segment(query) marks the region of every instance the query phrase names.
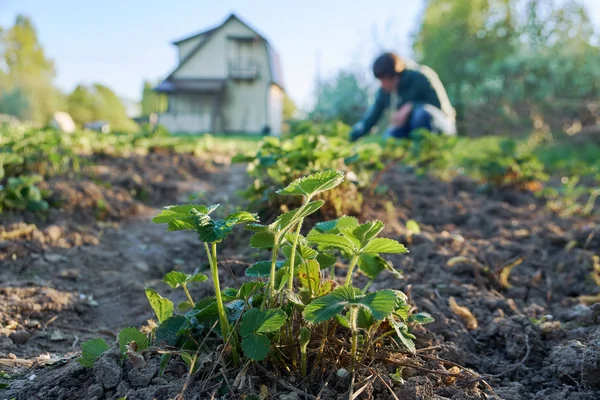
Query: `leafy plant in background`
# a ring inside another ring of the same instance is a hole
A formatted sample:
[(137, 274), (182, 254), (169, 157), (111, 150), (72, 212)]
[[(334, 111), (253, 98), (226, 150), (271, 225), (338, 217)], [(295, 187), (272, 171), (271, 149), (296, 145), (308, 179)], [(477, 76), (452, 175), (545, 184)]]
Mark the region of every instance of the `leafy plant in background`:
[(517, 189), (523, 189), (535, 192), (542, 189), (542, 182), (546, 181), (548, 177), (544, 170), (544, 165), (534, 153), (528, 150), (518, 150), (516, 141), (510, 139), (506, 139), (500, 142), (500, 147), (499, 152), (483, 160), (474, 158), (465, 160), (465, 166), (474, 169), (478, 174), (484, 184), (483, 189), (491, 189), (495, 187), (509, 187)]
[(34, 175), (32, 176), (22, 176), (17, 178), (13, 177), (8, 178), (6, 185), (0, 185), (0, 213), (5, 209), (11, 209), (25, 211), (40, 211), (49, 208), (48, 202), (44, 199), (49, 196), (50, 192), (38, 188), (36, 184), (40, 183), (43, 179), (40, 175)]
[[(235, 367), (253, 361), (264, 361), (272, 368), (307, 377), (311, 357), (315, 366), (321, 364), (335, 368), (346, 367), (354, 374), (360, 362), (367, 362), (381, 351), (415, 350), (410, 325), (433, 321), (427, 314), (412, 314), (407, 298), (402, 291), (387, 289), (369, 292), (370, 283), (385, 270), (401, 276), (381, 255), (408, 251), (403, 245), (392, 239), (378, 237), (385, 225), (380, 221), (360, 222), (350, 215), (316, 224), (305, 237), (302, 233), (305, 218), (317, 212), (324, 204), (324, 200), (313, 200), (320, 194), (334, 189), (343, 183), (344, 175), (341, 171), (328, 170), (299, 178), (276, 192), (283, 196), (301, 197), (300, 206), (280, 215), (269, 226), (258, 223), (256, 215), (245, 211), (236, 212), (216, 221), (211, 216), (218, 206), (190, 205), (168, 206), (153, 219), (154, 223), (167, 224), (167, 231), (186, 229), (194, 231), (204, 246), (210, 264), (215, 291), (213, 295), (198, 299), (193, 298), (187, 287), (191, 284), (203, 284), (208, 278), (201, 274), (187, 274), (177, 271), (169, 272), (162, 281), (174, 288), (182, 287), (187, 300), (177, 306), (152, 288), (146, 288), (146, 294), (158, 320), (158, 325), (152, 330), (150, 343), (154, 346), (174, 346), (176, 350), (165, 350), (161, 364), (163, 371), (172, 354), (179, 354), (193, 374), (199, 370), (195, 362), (199, 351), (209, 352), (216, 350), (207, 344), (207, 338), (214, 334), (220, 337), (226, 357)], [(234, 227), (240, 224), (253, 233), (249, 243), (251, 247), (272, 252), (268, 260), (257, 262), (246, 269), (246, 275), (253, 279), (236, 287), (220, 288), (216, 245), (230, 235)], [(106, 349), (102, 343), (84, 343), (84, 360), (94, 359)], [(345, 274), (337, 276), (333, 267), (339, 258), (350, 261)], [(361, 289), (354, 284), (355, 267), (370, 280)], [(340, 352), (348, 354), (336, 362)], [(350, 332), (350, 342), (345, 341)]]
[(550, 187), (545, 188), (538, 193), (539, 196), (547, 199), (547, 207), (554, 212), (558, 212), (561, 216), (566, 217), (577, 215), (581, 215), (586, 216), (591, 214), (594, 210), (597, 198), (600, 197), (600, 188), (594, 188), (579, 184), (581, 178), (578, 176), (564, 177), (561, 181), (562, 185), (558, 188)]
[(258, 214), (265, 218), (269, 218), (280, 211), (282, 205), (298, 206), (299, 202), (284, 203), (282, 198), (275, 194), (276, 188), (288, 185), (297, 178), (331, 168), (345, 172), (347, 178), (343, 183), (331, 190), (321, 193), (318, 197), (326, 202), (319, 211), (321, 217), (338, 217), (345, 214), (359, 214), (363, 203), (363, 191), (369, 187), (375, 173), (383, 169), (384, 164), (381, 159), (382, 149), (377, 143), (350, 146), (345, 134), (339, 134), (341, 127), (325, 125), (304, 124), (300, 123), (290, 138), (282, 139), (269, 137), (264, 140), (255, 154), (235, 156), (233, 161), (248, 163), (247, 172), (252, 180), (250, 186), (240, 193), (248, 199), (250, 207), (258, 209)]

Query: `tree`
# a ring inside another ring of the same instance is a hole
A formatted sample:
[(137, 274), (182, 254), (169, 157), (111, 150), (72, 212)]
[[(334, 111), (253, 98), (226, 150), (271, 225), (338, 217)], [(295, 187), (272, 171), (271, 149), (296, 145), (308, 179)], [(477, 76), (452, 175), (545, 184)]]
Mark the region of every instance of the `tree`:
[(294, 101), (289, 97), (287, 93), (284, 94), (283, 109), (283, 115), (284, 121), (288, 121), (293, 119), (295, 114), (297, 110), (297, 107)]
[(341, 70), (332, 78), (324, 82), (319, 82), (317, 86), (316, 95), (316, 103), (311, 114), (312, 118), (327, 120), (333, 120), (337, 119), (347, 124), (353, 124), (364, 112), (368, 106), (368, 98), (367, 85), (360, 79), (358, 74), (352, 71), (346, 70)]
[[(53, 61), (47, 57), (38, 40), (37, 33), (30, 19), (26, 16), (19, 15), (10, 29), (0, 32), (0, 67), (2, 76), (1, 101), (10, 103), (2, 105), (2, 109), (10, 109), (16, 116), (42, 124), (46, 123), (55, 111), (60, 108), (63, 100), (61, 94), (53, 85), (53, 80), (55, 76), (55, 69)], [(19, 98), (19, 107), (15, 107), (15, 95)]]
[(149, 81), (144, 81), (143, 86), (141, 105), (142, 115), (147, 116), (153, 113), (161, 113), (167, 110), (168, 103), (168, 99), (166, 95), (157, 92), (153, 90), (153, 86)]
[(87, 123), (95, 121), (106, 121), (111, 125), (111, 129), (115, 131), (134, 131), (138, 129), (137, 125), (127, 116), (126, 108), (116, 94), (109, 88), (103, 85), (97, 83), (89, 87), (82, 85), (78, 85), (72, 93), (68, 97), (68, 110), (76, 124), (81, 127)]
[[(413, 47), (418, 61), (433, 68), (447, 87), (449, 96), (461, 117), (474, 110), (483, 110), (494, 113), (515, 127), (527, 120), (535, 128), (558, 130), (577, 121), (583, 108), (600, 97), (600, 89), (597, 83), (600, 76), (600, 49), (594, 41), (594, 30), (585, 7), (575, 0), (558, 3), (552, 0), (428, 0), (421, 24), (414, 38)], [(487, 126), (501, 121), (487, 119)], [(477, 112), (477, 119), (482, 120), (482, 114)]]

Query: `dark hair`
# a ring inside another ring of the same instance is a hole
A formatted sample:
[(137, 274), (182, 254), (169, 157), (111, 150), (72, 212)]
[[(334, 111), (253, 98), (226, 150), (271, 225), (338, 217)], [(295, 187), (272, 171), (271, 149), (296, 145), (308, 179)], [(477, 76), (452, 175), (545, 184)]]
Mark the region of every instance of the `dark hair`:
[(388, 52), (383, 54), (376, 58), (373, 64), (372, 68), (374, 76), (378, 79), (387, 78), (391, 78), (403, 71), (405, 67), (404, 61), (397, 55), (394, 53)]

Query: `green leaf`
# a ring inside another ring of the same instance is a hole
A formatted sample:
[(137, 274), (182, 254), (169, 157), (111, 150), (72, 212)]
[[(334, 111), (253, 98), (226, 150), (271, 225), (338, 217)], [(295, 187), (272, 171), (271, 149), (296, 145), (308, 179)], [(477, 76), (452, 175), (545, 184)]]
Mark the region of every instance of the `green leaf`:
[(172, 316), (174, 309), (173, 303), (169, 300), (163, 297), (154, 290), (150, 288), (146, 288), (145, 291), (147, 297), (156, 315), (159, 322), (160, 323)]
[(163, 281), (173, 288), (177, 288), (182, 285), (182, 284), (187, 283), (188, 275), (184, 273), (177, 271), (171, 271), (164, 276)]
[(186, 317), (182, 316), (172, 316), (160, 324), (155, 330), (155, 340), (156, 344), (171, 346), (177, 346), (182, 339), (177, 333), (189, 326), (189, 321)]
[(96, 338), (82, 343), (82, 353), (81, 357), (75, 360), (85, 367), (92, 368), (97, 358), (102, 354), (110, 348), (103, 338)]
[(336, 257), (327, 253), (321, 252), (317, 255), (316, 259), (319, 263), (321, 269), (326, 269), (330, 267), (336, 263), (337, 259)]
[(376, 220), (365, 223), (354, 229), (353, 233), (356, 238), (360, 241), (360, 248), (364, 247), (372, 240), (382, 231), (385, 225), (381, 220)]
[(406, 222), (406, 229), (412, 232), (413, 233), (419, 234), (421, 232), (419, 224), (415, 221), (411, 219)]
[(292, 182), (285, 188), (277, 191), (276, 193), (284, 195), (301, 195), (310, 198), (322, 192), (332, 189), (342, 183), (344, 179), (344, 173), (340, 171), (328, 170), (329, 171), (320, 172), (297, 179)]
[(303, 245), (304, 246), (299, 246), (300, 253), (303, 259), (307, 260), (314, 259), (318, 256), (319, 253), (311, 247)]
[(392, 239), (386, 238), (375, 238), (368, 243), (361, 251), (362, 254), (377, 253), (397, 253), (395, 254), (407, 253), (408, 251), (405, 246), (396, 241)]
[(299, 265), (296, 271), (298, 277), (302, 288), (308, 289), (310, 287), (313, 293), (317, 292), (320, 286), (321, 276), (321, 272), (319, 264), (316, 260), (308, 260), (308, 261)]
[(329, 294), (314, 300), (306, 307), (303, 314), (306, 320), (312, 323), (320, 323), (332, 319), (344, 309), (346, 305), (355, 300), (357, 295), (360, 293), (357, 288), (344, 286), (336, 289)]
[(394, 319), (395, 318), (389, 318), (388, 321), (395, 331), (399, 339), (402, 343), (412, 354), (416, 354), (416, 347), (413, 341), (409, 332), (408, 331), (408, 327), (403, 323)]
[(436, 321), (435, 320), (435, 319), (431, 317), (428, 313), (418, 313), (410, 316), (408, 319), (409, 322), (413, 322), (421, 324), (428, 324)]
[(177, 305), (177, 310), (180, 312), (184, 312), (192, 308), (192, 304), (188, 301), (183, 301)]
[(275, 283), (276, 291), (281, 291), (290, 278), (290, 272), (289, 267), (285, 267), (278, 270), (277, 269)]
[(228, 236), (236, 225), (249, 222), (256, 222), (258, 219), (257, 215), (244, 211), (236, 212), (229, 215), (224, 219), (214, 221), (207, 216), (203, 215), (198, 215), (198, 225), (197, 232), (201, 241), (208, 243), (220, 242)]
[[(209, 206), (187, 204), (189, 205), (179, 205), (167, 206), (156, 216), (152, 220), (152, 222), (158, 224), (167, 223), (167, 224), (175, 220), (189, 218), (191, 210), (204, 214), (209, 214), (220, 206), (218, 204)], [(187, 229), (194, 229), (193, 227)]]
[(242, 349), (245, 355), (255, 361), (260, 361), (267, 357), (270, 350), (271, 342), (267, 336), (260, 334), (253, 333), (253, 334), (244, 337), (242, 341)]
[(275, 241), (275, 236), (273, 232), (268, 231), (266, 232), (258, 232), (253, 235), (250, 239), (250, 246), (257, 249), (270, 249), (274, 247)]
[(300, 207), (287, 212), (279, 216), (273, 223), (269, 225), (270, 229), (275, 232), (285, 232), (295, 225), (301, 220), (307, 216), (315, 212), (323, 206), (324, 202), (323, 200), (318, 200), (316, 201), (312, 201)]
[(308, 237), (309, 241), (323, 247), (329, 248), (331, 247), (338, 248), (353, 254), (358, 251), (353, 242), (346, 237), (335, 234), (323, 233), (312, 233), (312, 230)]
[(262, 311), (256, 308), (253, 308), (244, 313), (240, 326), (240, 334), (243, 336), (248, 336), (254, 333), (267, 333), (275, 331), (281, 328), (284, 324), (288, 316), (281, 309), (274, 309)]
[(389, 267), (386, 260), (379, 256), (375, 255), (364, 254), (359, 257), (358, 262), (358, 266), (361, 271), (369, 278), (374, 279), (385, 269)]
[(266, 260), (264, 261), (260, 261), (254, 264), (246, 269), (245, 274), (250, 277), (267, 277), (270, 275), (271, 265), (271, 261)]
[(248, 301), (251, 297), (260, 293), (262, 288), (265, 287), (265, 283), (257, 281), (251, 281), (245, 283), (241, 285), (237, 298), (241, 300)]
[(349, 216), (343, 216), (339, 218), (334, 220), (320, 222), (315, 225), (314, 229), (322, 233), (339, 233), (339, 228), (355, 228), (359, 226), (359, 222), (357, 218)]
[(371, 293), (366, 296), (359, 301), (358, 304), (368, 309), (375, 319), (382, 320), (389, 316), (395, 309), (397, 298), (395, 292), (387, 289)]
[(199, 273), (198, 273), (194, 275), (188, 275), (187, 282), (188, 283), (197, 283), (206, 281), (208, 278), (205, 274)]
[(131, 342), (135, 341), (137, 345), (137, 351), (141, 351), (148, 348), (148, 339), (146, 335), (137, 329), (133, 327), (129, 327), (121, 330), (118, 335), (118, 340), (121, 354), (122, 353), (123, 355), (126, 351), (126, 345)]

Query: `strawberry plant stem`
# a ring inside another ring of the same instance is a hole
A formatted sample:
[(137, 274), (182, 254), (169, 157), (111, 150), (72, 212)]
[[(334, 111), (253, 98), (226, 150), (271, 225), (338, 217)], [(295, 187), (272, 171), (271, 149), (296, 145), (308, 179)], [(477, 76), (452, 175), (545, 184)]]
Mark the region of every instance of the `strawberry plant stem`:
[(190, 302), (192, 308), (196, 307), (195, 306), (195, 304), (187, 288), (187, 286), (186, 284), (182, 284), (182, 287), (187, 297), (189, 302)]
[[(290, 272), (289, 285), (288, 287), (291, 293), (293, 290), (294, 274), (295, 262), (295, 258), (298, 239), (302, 225), (303, 220), (299, 220), (296, 230), (294, 234), (294, 240), (292, 245), (292, 249), (290, 257)], [(310, 286), (310, 275), (309, 278), (308, 276)], [(307, 272), (309, 270), (307, 267)]]
[(351, 355), (350, 373), (353, 374), (355, 366), (357, 349), (358, 333), (357, 319), (358, 315), (358, 311), (356, 307), (352, 307), (350, 310), (349, 320), (350, 318), (350, 327), (352, 331)]
[[(269, 298), (271, 302), (274, 299), (275, 295), (275, 281), (276, 267), (279, 244), (276, 239), (272, 250), (271, 269), (270, 273), (269, 290)], [(264, 302), (263, 305), (264, 307)]]
[[(217, 257), (217, 245), (216, 242), (212, 243), (211, 242), (212, 254), (207, 243), (205, 243), (205, 247), (209, 260), (215, 290), (215, 294), (223, 338), (226, 343), (229, 338), (231, 330), (227, 317), (223, 303), (221, 293), (219, 279)], [(232, 356), (235, 367), (239, 364), (239, 356), (237, 352), (237, 344), (233, 335), (231, 335), (232, 347)]]
[(352, 282), (352, 278), (353, 270), (358, 260), (358, 253), (356, 256), (355, 254), (351, 260), (347, 274), (345, 282), (345, 286), (350, 286)]

